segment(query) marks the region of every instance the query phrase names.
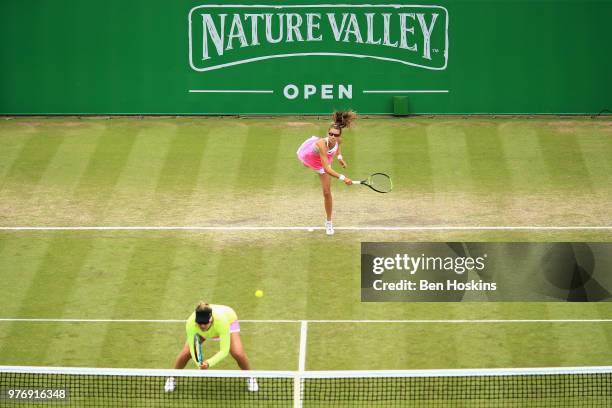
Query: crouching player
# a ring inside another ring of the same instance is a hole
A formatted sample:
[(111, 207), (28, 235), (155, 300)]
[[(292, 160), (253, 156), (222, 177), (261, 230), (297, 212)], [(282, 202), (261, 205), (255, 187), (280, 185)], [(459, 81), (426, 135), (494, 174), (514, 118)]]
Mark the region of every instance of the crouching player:
[[(186, 322), (186, 328), (187, 340), (183, 348), (176, 357), (174, 369), (183, 369), (191, 358), (198, 364), (192, 340), (197, 333), (201, 342), (207, 341), (220, 341), (220, 349), (215, 355), (199, 364), (199, 369), (208, 369), (214, 367), (230, 353), (242, 370), (250, 370), (250, 363), (241, 343), (239, 322), (236, 313), (231, 307), (223, 305), (210, 305), (201, 301)], [(176, 381), (173, 376), (166, 379), (165, 392), (172, 392), (176, 386)], [(247, 383), (249, 391), (258, 391), (258, 385), (255, 378), (249, 378)]]

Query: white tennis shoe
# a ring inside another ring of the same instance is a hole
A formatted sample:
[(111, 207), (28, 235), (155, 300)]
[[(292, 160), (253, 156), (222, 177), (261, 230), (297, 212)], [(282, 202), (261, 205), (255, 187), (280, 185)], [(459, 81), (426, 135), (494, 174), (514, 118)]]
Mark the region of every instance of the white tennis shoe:
[(174, 377), (168, 377), (166, 380), (165, 387), (164, 385), (164, 390), (166, 393), (175, 391), (174, 390), (176, 385)]
[(256, 392), (260, 389), (259, 388), (256, 378), (255, 378), (252, 377), (247, 379), (247, 383), (248, 391), (251, 392)]
[(334, 235), (335, 232), (333, 226), (332, 221), (326, 221), (325, 224), (326, 234), (329, 235)]
[[(174, 377), (168, 377), (165, 384), (164, 389), (166, 393), (174, 391), (176, 386), (176, 382)], [(260, 389), (259, 388), (256, 378), (248, 378), (247, 381), (247, 386), (249, 391), (252, 392), (256, 392)]]

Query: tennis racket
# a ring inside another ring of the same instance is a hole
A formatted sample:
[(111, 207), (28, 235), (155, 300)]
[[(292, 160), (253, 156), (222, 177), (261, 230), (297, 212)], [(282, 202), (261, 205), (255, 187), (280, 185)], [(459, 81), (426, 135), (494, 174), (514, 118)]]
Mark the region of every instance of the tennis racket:
[(202, 364), (203, 360), (202, 346), (202, 342), (200, 342), (199, 334), (195, 334), (193, 340), (193, 345), (194, 355), (197, 361), (199, 367)]
[(392, 181), (389, 175), (382, 173), (374, 173), (366, 179), (357, 181), (353, 180), (353, 184), (359, 184), (364, 185), (375, 191), (379, 193), (388, 193), (392, 191), (393, 187)]

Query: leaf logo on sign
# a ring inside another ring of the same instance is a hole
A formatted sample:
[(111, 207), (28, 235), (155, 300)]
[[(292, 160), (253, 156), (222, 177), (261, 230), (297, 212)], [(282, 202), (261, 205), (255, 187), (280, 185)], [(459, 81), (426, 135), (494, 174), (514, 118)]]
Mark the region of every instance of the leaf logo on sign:
[(201, 5), (189, 11), (189, 58), (192, 69), (203, 72), (267, 59), (318, 56), (334, 56), (377, 59), (432, 70), (445, 70), (448, 62), (448, 11), (441, 6), (401, 5), (287, 5), (282, 6), (262, 5)]

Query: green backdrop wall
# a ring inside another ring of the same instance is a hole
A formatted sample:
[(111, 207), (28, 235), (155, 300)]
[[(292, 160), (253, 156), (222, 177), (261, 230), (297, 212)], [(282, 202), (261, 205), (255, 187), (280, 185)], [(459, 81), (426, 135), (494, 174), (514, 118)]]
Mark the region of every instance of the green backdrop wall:
[[(232, 1), (245, 7), (212, 7), (210, 2), (179, 0), (1, 0), (0, 5), (0, 114), (313, 114), (351, 107), (362, 113), (391, 113), (393, 95), (407, 95), (410, 112), (448, 114), (595, 113), (612, 108), (612, 1), (462, 1), (410, 2), (380, 2), (374, 6), (324, 7), (318, 2), (302, 7), (246, 7), (259, 4), (286, 5), (292, 2)], [(265, 33), (266, 14), (270, 14), (272, 37), (283, 36), (281, 43), (270, 43)], [(213, 40), (216, 32), (224, 45), (219, 49)], [(389, 38), (384, 38), (385, 17), (389, 24)], [(253, 32), (253, 20), (259, 24)]]

